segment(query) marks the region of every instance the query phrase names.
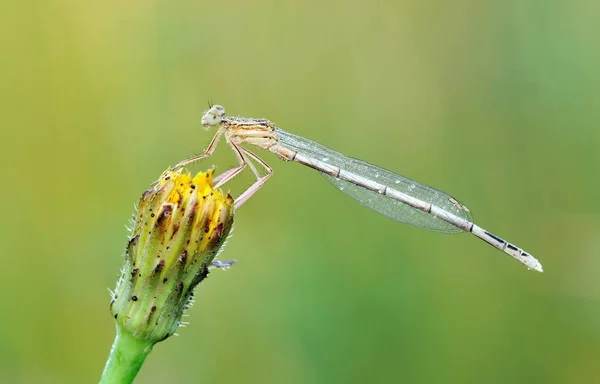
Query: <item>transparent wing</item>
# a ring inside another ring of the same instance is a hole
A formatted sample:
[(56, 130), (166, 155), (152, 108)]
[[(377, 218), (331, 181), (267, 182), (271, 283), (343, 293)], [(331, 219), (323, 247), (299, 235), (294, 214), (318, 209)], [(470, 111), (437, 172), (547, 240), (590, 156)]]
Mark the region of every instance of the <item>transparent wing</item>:
[[(447, 194), (400, 175), (360, 160), (346, 156), (306, 138), (288, 133), (280, 129), (276, 129), (280, 139), (280, 145), (302, 154), (336, 166), (341, 169), (369, 179), (410, 196), (434, 205), (442, 209), (468, 221), (473, 222), (472, 216), (467, 207), (462, 204), (456, 199)], [(383, 215), (398, 221), (426, 229), (447, 233), (459, 233), (463, 230), (426, 212), (414, 208), (390, 197), (323, 173), (326, 178), (341, 191), (347, 194), (369, 208)]]

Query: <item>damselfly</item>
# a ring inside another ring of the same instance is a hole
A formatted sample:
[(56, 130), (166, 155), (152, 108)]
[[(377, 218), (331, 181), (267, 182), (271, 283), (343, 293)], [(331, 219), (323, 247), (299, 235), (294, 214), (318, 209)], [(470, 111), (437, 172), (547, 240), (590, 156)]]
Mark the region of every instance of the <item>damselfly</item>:
[[(543, 272), (542, 266), (536, 258), (512, 244), (474, 224), (470, 210), (456, 199), (445, 193), (384, 169), (360, 160), (349, 157), (306, 138), (288, 133), (277, 127), (270, 120), (226, 116), (223, 106), (214, 105), (202, 116), (202, 125), (207, 129), (215, 126), (219, 129), (203, 154), (182, 161), (175, 168), (182, 167), (210, 156), (214, 153), (219, 140), (222, 135), (236, 154), (239, 165), (227, 171), (215, 178), (217, 188), (235, 177), (248, 165), (257, 180), (235, 200), (235, 207), (239, 208), (262, 186), (273, 173), (272, 167), (246, 148), (242, 144), (252, 145), (275, 154), (283, 160), (297, 162), (319, 171), (336, 187), (369, 208), (392, 219), (426, 229), (447, 233), (455, 233), (468, 232), (513, 257), (531, 269)], [(265, 172), (262, 177), (251, 160), (262, 166)]]

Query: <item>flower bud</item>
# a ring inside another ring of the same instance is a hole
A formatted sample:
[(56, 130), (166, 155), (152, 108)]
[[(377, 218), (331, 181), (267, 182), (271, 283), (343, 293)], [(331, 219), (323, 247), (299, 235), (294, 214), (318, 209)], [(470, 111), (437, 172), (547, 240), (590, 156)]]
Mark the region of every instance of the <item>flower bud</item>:
[(133, 220), (133, 228), (125, 253), (125, 260), (111, 304), (111, 312), (118, 325), (135, 337), (156, 342), (164, 340), (175, 332), (180, 323), (184, 311), (190, 304), (194, 289), (208, 274), (211, 263), (223, 245), (232, 227), (234, 212), (234, 203), (232, 197), (218, 189), (213, 189), (213, 170), (199, 173), (194, 177), (179, 168), (175, 171), (166, 171), (151, 189), (143, 193)]

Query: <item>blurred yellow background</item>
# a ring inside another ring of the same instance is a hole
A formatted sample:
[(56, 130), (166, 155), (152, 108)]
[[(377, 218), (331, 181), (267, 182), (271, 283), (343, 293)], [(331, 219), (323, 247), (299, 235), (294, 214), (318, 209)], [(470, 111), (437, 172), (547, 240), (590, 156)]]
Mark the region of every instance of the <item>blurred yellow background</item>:
[[(98, 381), (114, 335), (107, 288), (114, 288), (127, 238), (126, 226), (137, 198), (166, 167), (205, 148), (214, 132), (201, 130), (200, 117), (210, 101), (224, 105), (230, 114), (271, 119), (282, 128), (446, 191), (469, 206), (478, 224), (533, 253), (544, 264), (545, 274), (530, 272), (511, 258), (468, 235), (447, 236), (397, 223), (370, 211), (337, 191), (316, 171), (260, 153), (276, 172), (263, 189), (237, 212), (234, 234), (220, 258), (239, 260), (228, 272), (215, 271), (199, 289), (185, 329), (155, 348), (138, 376), (138, 383), (469, 383), (588, 383), (600, 381), (600, 205), (599, 201), (600, 89), (599, 3), (591, 1), (305, 1), (178, 1), (9, 1), (0, 5), (1, 69), (0, 109), (3, 219), (0, 223), (2, 310), (0, 326), (0, 381), (6, 383), (84, 383)], [(221, 144), (216, 157), (200, 166), (223, 170), (235, 163), (231, 151)]]

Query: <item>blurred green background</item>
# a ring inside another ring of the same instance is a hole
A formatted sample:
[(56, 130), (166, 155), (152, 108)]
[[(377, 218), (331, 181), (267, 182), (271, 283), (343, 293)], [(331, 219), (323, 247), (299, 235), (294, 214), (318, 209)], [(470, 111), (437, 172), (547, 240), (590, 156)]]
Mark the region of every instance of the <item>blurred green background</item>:
[[(367, 210), (334, 189), (317, 172), (261, 152), (276, 174), (237, 214), (235, 231), (220, 259), (239, 260), (228, 272), (215, 271), (198, 291), (189, 326), (154, 349), (137, 379), (141, 383), (390, 383), (464, 383), (469, 382), (588, 383), (600, 381), (600, 210), (598, 181), (600, 128), (600, 3), (591, 1), (330, 1), (178, 1), (10, 1), (0, 4), (0, 104), (3, 219), (0, 223), (2, 310), (0, 333), (0, 381), (6, 383), (97, 382), (114, 336), (107, 289), (114, 287), (127, 237), (126, 226), (140, 193), (170, 165), (204, 149), (213, 134), (201, 130), (200, 119), (209, 99), (225, 106), (230, 114), (272, 119), (280, 127), (451, 193), (470, 207), (478, 224), (528, 250), (543, 262), (545, 274), (530, 272), (514, 260), (468, 235), (447, 236), (397, 223)], [(223, 170), (235, 160), (224, 144), (215, 158), (201, 165)]]

